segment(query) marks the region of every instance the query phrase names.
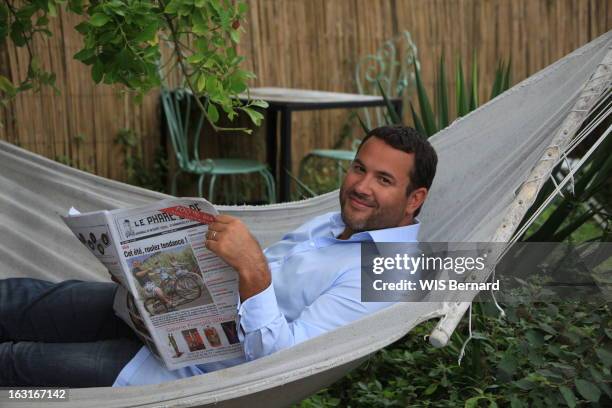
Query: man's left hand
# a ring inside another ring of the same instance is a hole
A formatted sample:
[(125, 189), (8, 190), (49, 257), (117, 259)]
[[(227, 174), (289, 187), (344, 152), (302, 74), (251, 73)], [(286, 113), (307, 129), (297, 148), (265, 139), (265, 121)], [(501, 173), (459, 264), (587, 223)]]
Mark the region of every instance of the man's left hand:
[(220, 257), (237, 271), (240, 279), (239, 286), (240, 296), (242, 301), (266, 289), (271, 283), (271, 277), (265, 256), (259, 244), (242, 221), (234, 217), (223, 215), (218, 215), (214, 223), (209, 225), (205, 243), (206, 247)]

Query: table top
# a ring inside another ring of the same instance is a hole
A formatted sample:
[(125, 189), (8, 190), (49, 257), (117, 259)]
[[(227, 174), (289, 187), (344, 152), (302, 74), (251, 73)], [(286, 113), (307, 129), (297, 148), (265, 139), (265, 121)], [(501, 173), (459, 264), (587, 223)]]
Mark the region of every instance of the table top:
[[(258, 88), (251, 88), (249, 95), (251, 99), (261, 99), (273, 105), (302, 109), (315, 108), (349, 107), (354, 106), (381, 106), (385, 104), (384, 100), (381, 96), (334, 92), (300, 89), (276, 87), (260, 87)], [(247, 94), (241, 94), (241, 99), (247, 99)]]

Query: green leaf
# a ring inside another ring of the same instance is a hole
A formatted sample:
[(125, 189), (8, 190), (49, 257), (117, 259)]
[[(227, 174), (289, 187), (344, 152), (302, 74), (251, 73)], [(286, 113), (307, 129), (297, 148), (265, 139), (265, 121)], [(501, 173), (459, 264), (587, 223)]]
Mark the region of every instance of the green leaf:
[(465, 401), (464, 408), (476, 408), (478, 405), (479, 400), (483, 398), (484, 397), (478, 396), (470, 398), (469, 399)]
[(35, 24), (37, 27), (49, 25), (49, 20), (47, 16), (45, 14), (37, 19)]
[(164, 13), (169, 14), (177, 14), (179, 8), (181, 4), (182, 3), (178, 0), (173, 0), (168, 4), (167, 4), (165, 8)]
[(214, 123), (218, 122), (219, 117), (219, 113), (216, 107), (213, 103), (209, 103), (208, 106), (207, 111), (207, 115), (210, 120)]
[(425, 87), (421, 79), (420, 75), (420, 71), (415, 62), (413, 65), (416, 79), (417, 93), (418, 98), (421, 112), (421, 117), (425, 132), (426, 136), (431, 136), (437, 132), (434, 115), (429, 100)]
[(200, 10), (196, 10), (192, 15), (192, 31), (196, 34), (201, 35), (206, 35), (209, 31), (208, 22), (202, 14)]
[(604, 365), (604, 366), (608, 368), (612, 367), (612, 352), (609, 351), (602, 348), (598, 348), (597, 350), (596, 348), (596, 353)]
[(525, 336), (531, 346), (540, 347), (544, 344), (544, 340), (542, 334), (535, 330), (528, 330), (525, 334)]
[(74, 27), (76, 31), (83, 35), (87, 34), (90, 30), (90, 27), (88, 23), (84, 21)]
[(557, 331), (551, 326), (545, 323), (539, 323), (539, 328), (548, 333), (552, 335), (556, 335), (557, 333)]
[(219, 81), (216, 77), (212, 76), (208, 76), (207, 78), (206, 76), (206, 84), (205, 88), (207, 93), (208, 93), (212, 96), (216, 96), (218, 94), (219, 90)]
[(263, 100), (252, 100), (251, 103), (252, 106), (254, 106), (262, 108), (268, 108), (269, 106), (268, 102), (267, 102)]
[(195, 82), (195, 87), (197, 91), (198, 92), (202, 93), (205, 91), (206, 87), (206, 76), (202, 74), (200, 74)]
[(370, 129), (367, 126), (359, 114), (357, 114), (358, 121), (361, 127), (365, 134), (369, 133)]
[(561, 380), (563, 379), (563, 376), (559, 374), (548, 369), (540, 369), (538, 370), (537, 371), (537, 375), (538, 374), (546, 378), (546, 379)]
[(49, 0), (47, 4), (48, 8), (48, 15), (52, 17), (56, 17), (57, 15), (57, 9), (53, 1), (54, 0)]
[(94, 48), (86, 48), (82, 50), (81, 50), (74, 55), (73, 58), (78, 60), (84, 62), (90, 59), (91, 58), (96, 56)]
[(612, 398), (612, 388), (611, 386), (604, 382), (600, 382), (597, 384), (602, 391), (610, 398)]
[(4, 92), (5, 93), (9, 96), (15, 96), (17, 91), (15, 87), (10, 80), (4, 76), (0, 75), (0, 91)]
[(94, 13), (89, 20), (89, 24), (95, 27), (101, 27), (105, 25), (106, 23), (110, 21), (110, 17), (105, 14), (101, 13)]
[(601, 392), (597, 386), (590, 382), (583, 379), (576, 379), (575, 382), (576, 388), (582, 397), (591, 402), (598, 402), (601, 395)]
[(510, 76), (511, 64), (512, 58), (510, 57), (504, 73), (503, 82), (500, 91), (500, 93), (502, 93), (508, 89), (509, 89), (511, 81)]
[(478, 72), (476, 52), (474, 52), (473, 56), (471, 76), (471, 92), (470, 97), (469, 112), (477, 108), (479, 104), (478, 97)]
[(239, 94), (245, 91), (246, 91), (247, 87), (246, 82), (245, 82), (240, 74), (235, 73), (230, 76), (229, 81), (229, 87), (230, 91), (236, 94)]
[(263, 115), (259, 112), (253, 109), (246, 107), (239, 108), (244, 111), (249, 116), (251, 120), (256, 126), (260, 125), (263, 118)]
[(424, 394), (425, 395), (430, 395), (434, 393), (437, 389), (439, 384), (437, 383), (432, 383), (425, 389)]
[(186, 60), (189, 64), (197, 64), (203, 60), (204, 59), (204, 55), (200, 53), (196, 53), (188, 57)]
[(516, 395), (511, 395), (509, 399), (510, 401), (510, 407), (513, 408), (524, 408), (525, 406), (521, 400), (520, 401)]
[(436, 100), (438, 119), (438, 128), (442, 129), (448, 126), (449, 122), (449, 112), (447, 88), (447, 80), (445, 71), (445, 67), (442, 53), (440, 57), (439, 66), (437, 77), (436, 86)]
[(16, 46), (21, 47), (26, 45), (26, 38), (24, 35), (24, 31), (26, 30), (24, 26), (18, 22), (14, 22), (11, 27), (10, 37), (13, 42)]
[(460, 57), (457, 61), (456, 76), (456, 98), (457, 116), (461, 117), (465, 115), (469, 112), (468, 107), (467, 90), (466, 92), (465, 80), (463, 72), (462, 63)]
[(504, 372), (508, 377), (512, 377), (515, 373), (518, 367), (518, 362), (516, 357), (512, 354), (506, 353), (502, 358), (498, 365), (498, 369)]
[(534, 388), (536, 384), (526, 378), (524, 378), (517, 381), (512, 382), (519, 388), (526, 391), (530, 390)]
[(240, 42), (240, 32), (237, 30), (231, 30), (230, 33), (230, 37), (233, 42), (237, 44)]
[(68, 3), (68, 9), (79, 15), (83, 14), (83, 0), (69, 0)]
[(385, 92), (380, 82), (377, 79), (377, 85), (382, 97), (383, 97), (387, 110), (387, 112), (389, 115), (392, 124), (399, 124), (401, 123), (401, 119), (392, 104)]
[(2, 43), (8, 34), (9, 30), (9, 12), (7, 7), (5, 3), (3, 2), (4, 3), (0, 3), (0, 43)]
[(99, 83), (102, 81), (104, 74), (104, 69), (103, 64), (99, 61), (101, 60), (97, 60), (94, 64), (92, 68), (92, 79), (93, 79), (95, 83)]
[(496, 69), (494, 76), (494, 81), (490, 97), (490, 99), (492, 99), (499, 95), (504, 79), (504, 71), (503, 60), (498, 66)]
[(134, 37), (134, 40), (139, 42), (143, 42), (150, 41), (154, 40), (158, 30), (158, 26), (156, 21), (153, 21), (144, 27), (138, 35)]
[(573, 408), (577, 405), (577, 401), (575, 396), (572, 390), (564, 386), (559, 386), (559, 390), (564, 400), (568, 407)]
[(423, 135), (428, 136), (426, 131), (419, 117), (414, 108), (413, 104), (410, 102), (409, 104), (413, 120), (414, 125), (417, 131)]

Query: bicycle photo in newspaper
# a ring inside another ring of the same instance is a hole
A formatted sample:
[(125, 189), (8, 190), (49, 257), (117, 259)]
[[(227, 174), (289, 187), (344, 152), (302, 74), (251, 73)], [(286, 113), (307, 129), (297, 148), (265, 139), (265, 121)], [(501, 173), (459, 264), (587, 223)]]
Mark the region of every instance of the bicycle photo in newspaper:
[(186, 245), (167, 251), (159, 252), (152, 255), (137, 256), (128, 260), (129, 269), (138, 283), (138, 292), (147, 312), (152, 316), (169, 312), (213, 303), (213, 299), (204, 282), (203, 277), (190, 245)]

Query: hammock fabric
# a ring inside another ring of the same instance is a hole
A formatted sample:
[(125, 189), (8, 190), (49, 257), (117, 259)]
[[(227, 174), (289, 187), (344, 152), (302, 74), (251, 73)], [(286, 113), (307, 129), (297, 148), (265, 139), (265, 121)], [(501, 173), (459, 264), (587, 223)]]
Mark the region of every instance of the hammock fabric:
[[(610, 85), (611, 31), (536, 74), (450, 126), (430, 139), (439, 154), (439, 169), (429, 198), (422, 213), (421, 241), (508, 242), (550, 171), (602, 88)], [(442, 317), (441, 323), (432, 335), (432, 343), (443, 346), (470, 303), (400, 303), (339, 329), (256, 361), (208, 374), (159, 385), (116, 389), (98, 388), (71, 390), (70, 400), (62, 405), (74, 407), (217, 406), (227, 407), (258, 406), (286, 406), (302, 399), (331, 383), (362, 362), (368, 355), (406, 335), (416, 325), (431, 318)], [(141, 205), (167, 196), (85, 173), (41, 157), (0, 141), (0, 277), (28, 276), (55, 281), (66, 279), (107, 280), (107, 272), (71, 234), (59, 218), (71, 206), (86, 211)], [(338, 191), (304, 201), (259, 207), (219, 207), (220, 212), (241, 217), (265, 246), (315, 215), (338, 209)], [(8, 402), (7, 391), (0, 391), (0, 397), (5, 407), (21, 407), (20, 402)]]

